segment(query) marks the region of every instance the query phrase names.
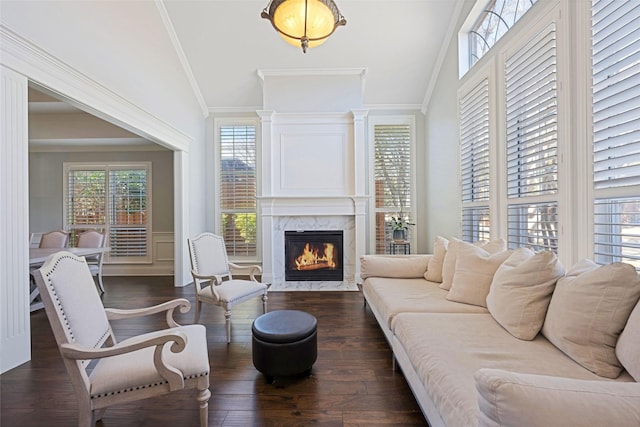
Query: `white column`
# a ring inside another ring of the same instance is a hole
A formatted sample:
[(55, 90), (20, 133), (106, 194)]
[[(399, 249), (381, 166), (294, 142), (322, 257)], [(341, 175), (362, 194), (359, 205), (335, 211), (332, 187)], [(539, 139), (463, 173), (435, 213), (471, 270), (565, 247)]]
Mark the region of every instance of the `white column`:
[[(260, 192), (259, 196), (270, 196), (273, 194), (272, 163), (272, 133), (273, 120), (275, 112), (271, 111), (262, 110), (257, 112), (260, 118), (261, 126), (261, 144), (258, 148), (258, 154), (260, 161)], [(273, 230), (272, 200), (266, 201), (263, 199), (258, 198), (257, 202), (259, 225), (262, 238), (261, 254), (263, 271), (261, 280), (266, 283), (272, 283), (274, 271), (273, 243), (272, 228)]]
[(0, 118), (2, 137), (0, 144), (0, 237), (0, 304), (0, 373), (5, 372), (25, 362), (30, 360), (29, 281), (28, 250), (29, 242), (28, 125), (28, 105), (27, 78), (2, 66), (0, 72)]
[(352, 110), (353, 118), (353, 123), (354, 165), (355, 183), (354, 194), (360, 196), (365, 195), (368, 174), (366, 150), (366, 132), (365, 119), (368, 113), (368, 110)]
[(188, 154), (184, 151), (176, 150), (174, 154), (174, 227), (174, 286), (179, 287), (187, 286), (192, 280), (190, 262), (186, 240), (189, 235), (190, 212), (189, 209), (189, 183)]

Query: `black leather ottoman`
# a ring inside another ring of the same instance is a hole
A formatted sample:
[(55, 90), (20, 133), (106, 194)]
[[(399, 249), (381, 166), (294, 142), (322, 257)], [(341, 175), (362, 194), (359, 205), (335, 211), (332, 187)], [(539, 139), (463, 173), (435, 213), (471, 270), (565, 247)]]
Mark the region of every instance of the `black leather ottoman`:
[(277, 310), (262, 315), (255, 319), (252, 326), (252, 345), (253, 363), (256, 369), (264, 375), (268, 383), (272, 383), (276, 377), (303, 374), (310, 375), (312, 367), (317, 358), (317, 322), (315, 317), (303, 311), (291, 310)]

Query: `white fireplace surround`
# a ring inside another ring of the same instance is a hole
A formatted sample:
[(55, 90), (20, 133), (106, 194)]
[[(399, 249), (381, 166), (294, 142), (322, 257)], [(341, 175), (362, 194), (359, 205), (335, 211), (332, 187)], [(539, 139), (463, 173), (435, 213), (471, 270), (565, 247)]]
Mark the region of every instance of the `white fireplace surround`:
[[(366, 167), (364, 118), (367, 112), (363, 110), (353, 110), (347, 113), (278, 113), (271, 111), (260, 111), (262, 138), (261, 193), (258, 197), (258, 212), (262, 233), (263, 280), (279, 288), (288, 286), (292, 289), (300, 289), (303, 285), (298, 282), (285, 282), (284, 263), (284, 232), (306, 230), (342, 230), (344, 234), (344, 286), (352, 286), (359, 281), (359, 257), (365, 253), (366, 239), (366, 215), (369, 198), (365, 193)], [(321, 282), (305, 282), (304, 287), (309, 290), (322, 289), (325, 284)]]

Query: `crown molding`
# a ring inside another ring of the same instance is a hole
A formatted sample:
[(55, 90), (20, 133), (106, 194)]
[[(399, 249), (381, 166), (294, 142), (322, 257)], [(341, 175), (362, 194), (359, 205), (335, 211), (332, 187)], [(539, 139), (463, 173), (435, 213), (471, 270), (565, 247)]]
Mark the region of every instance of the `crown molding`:
[(59, 98), (80, 109), (170, 149), (186, 151), (192, 142), (193, 138), (160, 119), (42, 49), (0, 23), (0, 64), (24, 76), (32, 82), (55, 94)]

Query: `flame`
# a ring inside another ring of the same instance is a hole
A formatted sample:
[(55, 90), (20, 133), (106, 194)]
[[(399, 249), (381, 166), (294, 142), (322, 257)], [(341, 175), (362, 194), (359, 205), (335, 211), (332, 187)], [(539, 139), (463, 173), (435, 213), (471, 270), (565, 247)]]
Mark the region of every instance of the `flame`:
[(307, 243), (304, 248), (303, 252), (295, 261), (297, 271), (305, 268), (303, 267), (316, 266), (320, 264), (324, 264), (323, 268), (335, 268), (336, 264), (334, 260), (334, 256), (335, 248), (333, 244), (329, 243), (323, 243), (324, 250), (320, 255), (319, 248), (315, 248), (311, 249), (309, 243)]

